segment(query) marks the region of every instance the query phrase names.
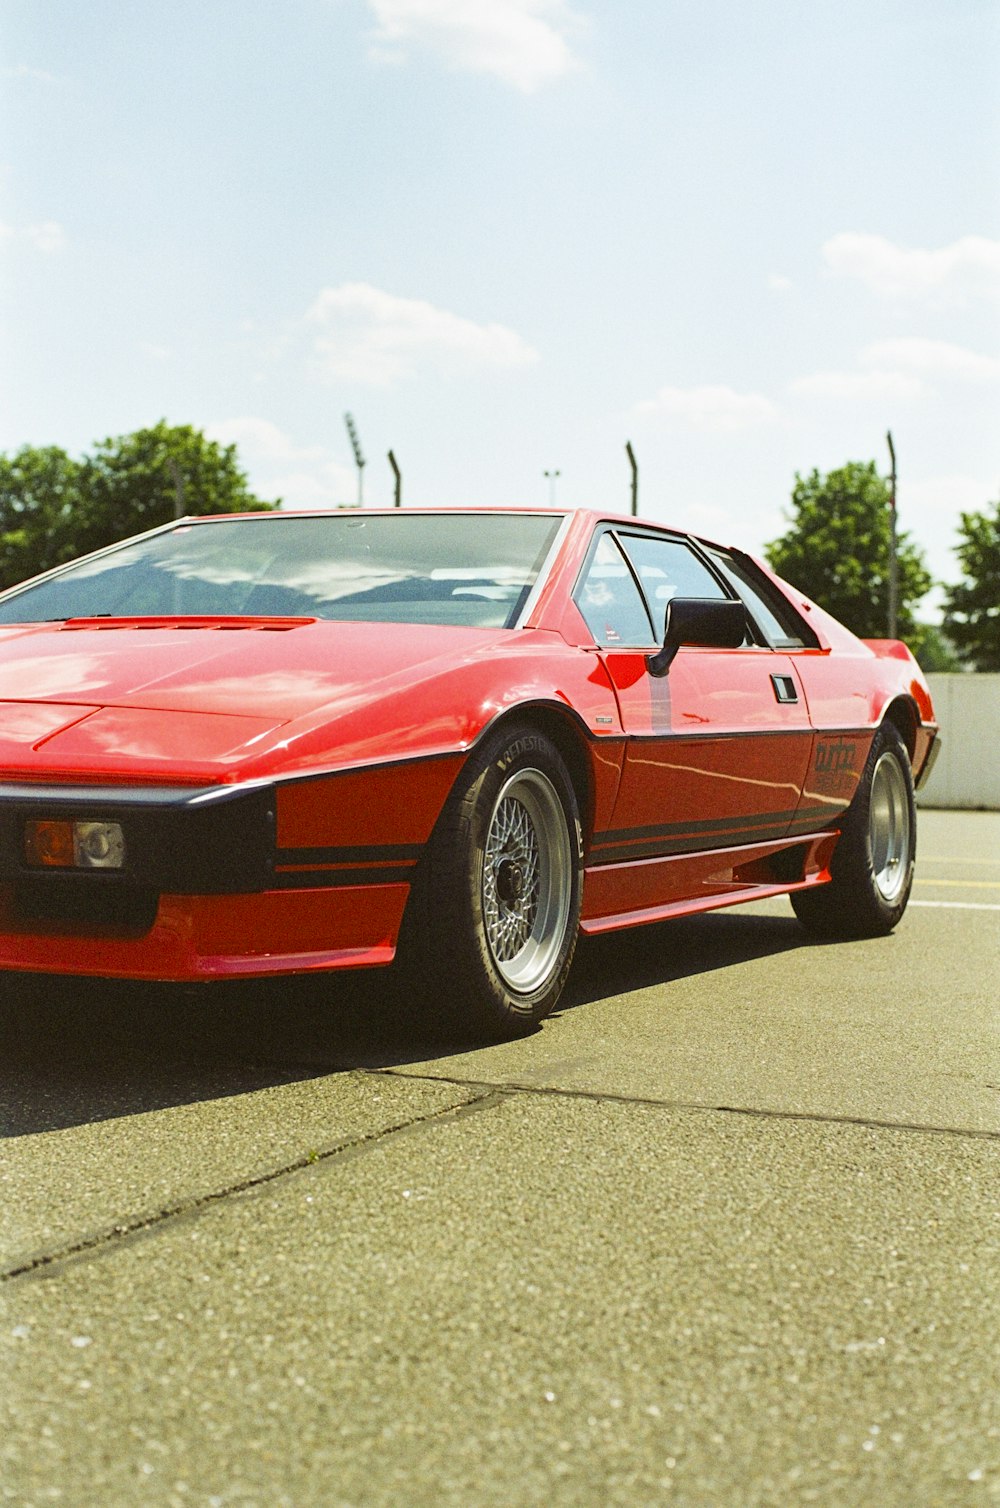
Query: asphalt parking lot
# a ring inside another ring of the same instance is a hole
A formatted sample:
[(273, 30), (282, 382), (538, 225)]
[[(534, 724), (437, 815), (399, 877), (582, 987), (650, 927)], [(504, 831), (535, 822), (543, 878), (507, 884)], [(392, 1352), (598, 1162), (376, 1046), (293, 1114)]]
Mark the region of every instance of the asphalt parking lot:
[(857, 944), (811, 944), (782, 900), (601, 939), (581, 947), (564, 1008), (531, 1038), (487, 1049), (415, 1036), (402, 993), (385, 977), (204, 993), (9, 978), (0, 1004), (3, 1080), (0, 1495), (7, 1503), (269, 1505), (470, 1504), (984, 1504), (1000, 1500), (1000, 814), (923, 812), (912, 908), (893, 938)]

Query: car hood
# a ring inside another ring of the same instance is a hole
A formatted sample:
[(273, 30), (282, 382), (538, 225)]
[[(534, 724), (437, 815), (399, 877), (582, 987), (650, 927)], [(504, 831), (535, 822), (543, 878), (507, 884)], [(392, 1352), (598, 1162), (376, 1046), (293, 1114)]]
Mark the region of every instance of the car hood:
[(300, 620), (163, 620), (153, 624), (113, 619), (106, 622), (30, 625), (0, 629), (0, 769), (8, 778), (20, 771), (40, 778), (120, 772), (131, 778), (236, 779), (267, 749), (294, 742), (296, 730), (329, 725), (450, 669), (488, 656), (501, 638), (508, 647), (512, 636), (504, 630)]

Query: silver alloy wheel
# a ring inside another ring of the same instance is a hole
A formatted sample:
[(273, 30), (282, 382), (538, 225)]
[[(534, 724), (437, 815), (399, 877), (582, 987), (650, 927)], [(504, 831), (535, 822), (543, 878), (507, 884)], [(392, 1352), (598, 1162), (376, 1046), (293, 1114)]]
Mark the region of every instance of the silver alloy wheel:
[(898, 899), (907, 881), (912, 853), (912, 832), (911, 813), (906, 782), (897, 756), (887, 751), (878, 760), (873, 771), (869, 810), (869, 829), (874, 883), (885, 902), (892, 904)]
[(528, 768), (514, 773), (499, 791), (488, 825), (482, 877), (482, 907), (487, 939), (496, 968), (510, 990), (528, 995), (542, 986), (562, 955), (572, 895), (573, 857), (566, 815), (554, 785), (540, 770)]

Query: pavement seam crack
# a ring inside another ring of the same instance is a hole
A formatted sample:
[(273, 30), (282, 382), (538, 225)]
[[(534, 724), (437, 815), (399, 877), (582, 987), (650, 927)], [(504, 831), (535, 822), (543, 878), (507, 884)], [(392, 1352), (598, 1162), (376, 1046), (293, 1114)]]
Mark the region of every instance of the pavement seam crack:
[(942, 1126), (928, 1123), (882, 1120), (876, 1118), (809, 1111), (796, 1111), (629, 1095), (605, 1091), (527, 1084), (510, 1081), (491, 1083), (455, 1077), (410, 1073), (393, 1068), (366, 1071), (377, 1075), (449, 1084), (471, 1090), (492, 1088), (505, 1099), (521, 1095), (576, 1099), (681, 1111), (696, 1111), (771, 1120), (809, 1122), (824, 1125), (846, 1125), (870, 1129), (941, 1135), (990, 1141), (1000, 1141), (1000, 1132), (986, 1129)]
[[(160, 1210), (134, 1216), (92, 1232), (47, 1251), (37, 1252), (19, 1259), (0, 1270), (0, 1284), (28, 1276), (43, 1269), (95, 1253), (172, 1221), (200, 1213), (229, 1198), (253, 1192), (290, 1176), (317, 1166), (372, 1150), (385, 1139), (423, 1128), (431, 1123), (459, 1118), (493, 1108), (510, 1096), (501, 1088), (484, 1084), (483, 1092), (471, 1100), (437, 1109), (379, 1130), (351, 1137), (322, 1151), (310, 1151), (294, 1161), (238, 1181), (230, 1185), (179, 1201)], [(455, 1088), (469, 1088), (465, 1084), (456, 1083)]]

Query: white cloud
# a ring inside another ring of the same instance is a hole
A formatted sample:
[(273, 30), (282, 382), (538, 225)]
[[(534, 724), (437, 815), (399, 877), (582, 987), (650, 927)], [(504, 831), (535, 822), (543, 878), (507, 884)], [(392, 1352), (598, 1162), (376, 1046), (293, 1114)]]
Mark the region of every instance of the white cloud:
[(0, 72), (5, 77), (11, 79), (26, 79), (50, 85), (58, 82), (56, 75), (42, 69), (35, 68), (22, 62), (15, 66), (4, 67)]
[(206, 427), (208, 437), (223, 445), (236, 445), (238, 462), (248, 475), (252, 490), (267, 501), (280, 497), (285, 509), (335, 506), (356, 501), (357, 475), (355, 467), (338, 462), (324, 446), (297, 444), (274, 423), (262, 417), (242, 416), (215, 422)]
[(977, 352), (950, 342), (919, 338), (897, 338), (874, 342), (864, 348), (860, 359), (864, 366), (916, 375), (975, 382), (993, 381), (1000, 377), (1000, 359)]
[(902, 247), (881, 236), (846, 232), (836, 235), (822, 246), (822, 256), (831, 274), (858, 279), (875, 294), (895, 299), (911, 299), (938, 305), (965, 305), (977, 299), (1000, 301), (1000, 241), (980, 236), (967, 236), (936, 250)]
[(394, 54), (412, 44), (425, 47), (443, 57), (449, 67), (493, 75), (527, 93), (579, 66), (567, 39), (582, 26), (581, 20), (563, 0), (368, 0), (378, 24), (375, 36), (377, 55), (383, 56), (387, 44)]
[(925, 383), (917, 377), (896, 371), (875, 369), (867, 371), (828, 371), (805, 376), (792, 382), (788, 387), (792, 394), (839, 400), (863, 401), (908, 400), (921, 397), (928, 391)]
[(315, 348), (324, 376), (385, 386), (423, 370), (460, 372), (483, 367), (518, 368), (535, 362), (539, 354), (515, 332), (500, 324), (478, 324), (421, 300), (401, 298), (364, 283), (351, 283), (322, 291), (308, 312), (307, 319), (316, 329)]
[(7, 241), (26, 243), (34, 249), (44, 254), (50, 254), (61, 250), (65, 244), (65, 233), (61, 224), (52, 220), (25, 225), (11, 225), (0, 221), (0, 242)]
[(662, 388), (654, 398), (640, 403), (637, 411), (676, 418), (698, 429), (730, 431), (744, 429), (772, 421), (779, 415), (776, 406), (760, 393), (741, 394), (729, 387), (721, 385), (705, 385), (688, 389), (669, 386)]
[(65, 235), (63, 227), (57, 222), (50, 220), (25, 227), (24, 234), (31, 244), (44, 253), (49, 253), (61, 250), (65, 242)]
[(794, 287), (793, 281), (787, 276), (779, 274), (771, 274), (768, 279), (768, 286), (773, 292), (781, 294), (787, 293), (793, 291)]
[(910, 400), (926, 396), (936, 391), (931, 383), (946, 381), (981, 383), (1000, 380), (1000, 360), (949, 342), (915, 337), (878, 340), (860, 350), (858, 370), (821, 372), (800, 378), (790, 384), (791, 393), (814, 397), (860, 401)]

